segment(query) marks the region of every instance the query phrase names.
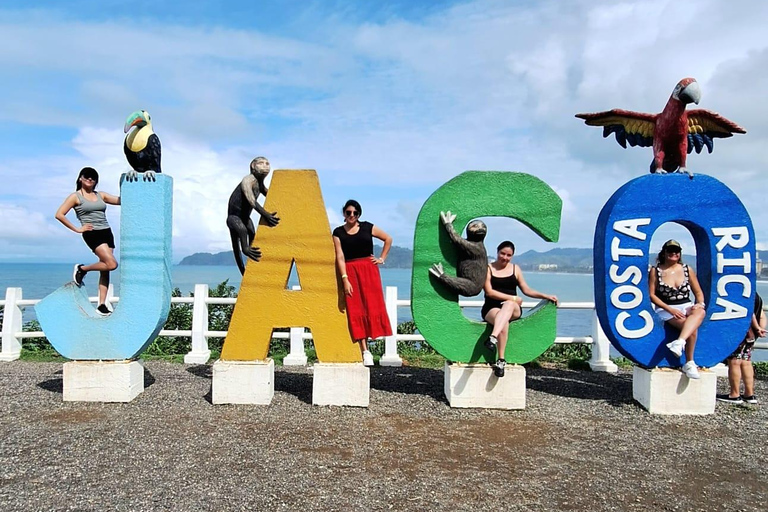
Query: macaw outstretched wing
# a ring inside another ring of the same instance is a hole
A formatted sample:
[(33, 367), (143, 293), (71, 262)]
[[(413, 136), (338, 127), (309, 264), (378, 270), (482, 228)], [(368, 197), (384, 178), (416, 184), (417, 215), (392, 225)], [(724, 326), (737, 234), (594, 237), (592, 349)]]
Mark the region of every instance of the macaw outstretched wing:
[(706, 146), (709, 153), (713, 152), (714, 138), (725, 138), (730, 137), (735, 133), (745, 134), (746, 132), (742, 127), (714, 112), (704, 109), (693, 109), (688, 112), (688, 151), (689, 155), (695, 148), (696, 154), (700, 153), (703, 147)]
[(588, 126), (603, 126), (603, 137), (607, 137), (614, 132), (616, 141), (625, 149), (628, 142), (630, 146), (648, 147), (653, 145), (653, 138), (657, 114), (649, 114), (617, 109), (603, 112), (576, 114), (577, 118), (584, 119)]

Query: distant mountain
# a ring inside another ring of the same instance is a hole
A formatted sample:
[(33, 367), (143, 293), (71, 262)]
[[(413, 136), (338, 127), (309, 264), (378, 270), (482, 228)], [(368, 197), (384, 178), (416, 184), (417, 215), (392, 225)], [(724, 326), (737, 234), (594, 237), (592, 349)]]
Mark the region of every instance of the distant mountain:
[[(413, 250), (393, 245), (390, 249), (385, 266), (388, 268), (411, 268), (413, 260)], [(381, 252), (382, 246), (376, 245), (374, 247), (374, 252), (378, 257)]]
[[(235, 266), (234, 256), (232, 251), (226, 251), (213, 254), (211, 253), (197, 253), (187, 256), (180, 261), (178, 265), (184, 265)], [(386, 268), (411, 268), (413, 257), (413, 251), (410, 249), (396, 246), (392, 246), (388, 255), (386, 263)], [(382, 246), (376, 245), (373, 250), (377, 256), (381, 253)]]
[(195, 253), (184, 258), (179, 263), (179, 265), (202, 265), (221, 266), (236, 265), (232, 251), (227, 251), (214, 254), (210, 253)]
[[(545, 252), (531, 250), (519, 255), (515, 255), (514, 260), (523, 270), (534, 270), (585, 273), (593, 273), (593, 250), (589, 248), (556, 248)], [(687, 253), (682, 260), (696, 271), (696, 254)], [(657, 253), (651, 252), (648, 256), (648, 266), (656, 264)]]
[(574, 272), (592, 272), (593, 264), (593, 250), (590, 248), (556, 248), (545, 252), (539, 252), (534, 250), (530, 250), (520, 255), (515, 255), (514, 260), (521, 268), (531, 270), (544, 270)]

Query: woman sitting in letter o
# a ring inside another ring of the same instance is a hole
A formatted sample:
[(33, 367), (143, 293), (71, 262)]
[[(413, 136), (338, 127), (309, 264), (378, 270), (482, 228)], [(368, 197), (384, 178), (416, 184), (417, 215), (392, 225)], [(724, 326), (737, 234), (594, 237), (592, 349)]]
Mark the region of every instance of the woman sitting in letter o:
[[(694, 358), (694, 350), (697, 338), (697, 331), (705, 317), (704, 296), (694, 271), (682, 262), (681, 245), (676, 240), (668, 240), (663, 246), (657, 257), (657, 265), (651, 268), (649, 276), (649, 291), (650, 299), (655, 306), (656, 313), (662, 320), (680, 331), (678, 338), (666, 345), (675, 356), (680, 357), (685, 349), (686, 361), (682, 369), (689, 379), (699, 379), (699, 374)], [(691, 290), (695, 296), (696, 304), (692, 303), (690, 299)]]

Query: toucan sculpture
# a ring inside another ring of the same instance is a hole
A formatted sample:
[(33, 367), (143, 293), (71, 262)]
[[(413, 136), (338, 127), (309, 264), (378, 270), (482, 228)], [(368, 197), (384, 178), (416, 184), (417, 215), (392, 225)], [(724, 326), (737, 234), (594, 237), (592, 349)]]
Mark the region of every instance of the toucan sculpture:
[(132, 168), (126, 175), (127, 181), (138, 181), (138, 173), (142, 173), (144, 181), (155, 181), (155, 173), (161, 173), (161, 145), (158, 136), (153, 132), (151, 120), (149, 113), (143, 110), (132, 113), (128, 118), (124, 126), (124, 132), (128, 134), (124, 142), (124, 152), (129, 163)]
[(623, 147), (632, 146), (653, 147), (654, 157), (650, 166), (650, 173), (686, 172), (692, 177), (686, 166), (686, 156), (694, 150), (699, 154), (705, 145), (709, 153), (713, 152), (714, 138), (729, 138), (735, 133), (747, 133), (742, 127), (712, 111), (701, 109), (686, 110), (687, 103), (700, 103), (701, 91), (698, 82), (693, 78), (685, 78), (676, 85), (663, 111), (658, 114), (642, 113), (618, 109), (603, 112), (576, 114), (577, 118), (584, 119), (588, 126), (603, 126), (603, 137), (608, 137), (611, 133), (615, 134), (616, 141)]

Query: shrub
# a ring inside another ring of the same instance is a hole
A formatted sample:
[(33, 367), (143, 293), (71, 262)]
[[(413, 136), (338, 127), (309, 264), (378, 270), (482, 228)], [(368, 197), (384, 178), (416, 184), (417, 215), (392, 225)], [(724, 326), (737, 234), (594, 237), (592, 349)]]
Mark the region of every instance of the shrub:
[[(208, 320), (209, 330), (214, 331), (227, 331), (234, 309), (234, 305), (220, 305), (214, 304), (208, 306)], [(209, 291), (209, 297), (226, 298), (236, 298), (237, 294), (234, 286), (230, 286), (227, 279), (215, 288)], [(220, 353), (223, 344), (224, 338), (209, 338), (209, 348), (213, 351)]]
[[(44, 337), (40, 338), (24, 338), (22, 344), (22, 348), (31, 352), (55, 352), (49, 341)], [(22, 331), (29, 332), (41, 331), (41, 326), (37, 320), (32, 320), (25, 323), (22, 328)]]
[[(189, 352), (191, 345), (191, 337), (158, 336), (145, 350), (144, 354), (151, 356), (164, 356), (177, 354), (181, 354)], [(168, 318), (162, 329), (169, 330), (187, 330), (191, 329), (193, 305), (186, 303), (179, 304), (171, 304)], [(182, 295), (180, 290), (177, 286), (172, 292), (171, 297), (181, 297)]]
[(572, 361), (588, 361), (591, 357), (591, 346), (587, 344), (556, 344), (551, 347), (543, 354), (536, 359), (540, 362), (550, 362), (576, 365), (578, 363), (569, 363)]

